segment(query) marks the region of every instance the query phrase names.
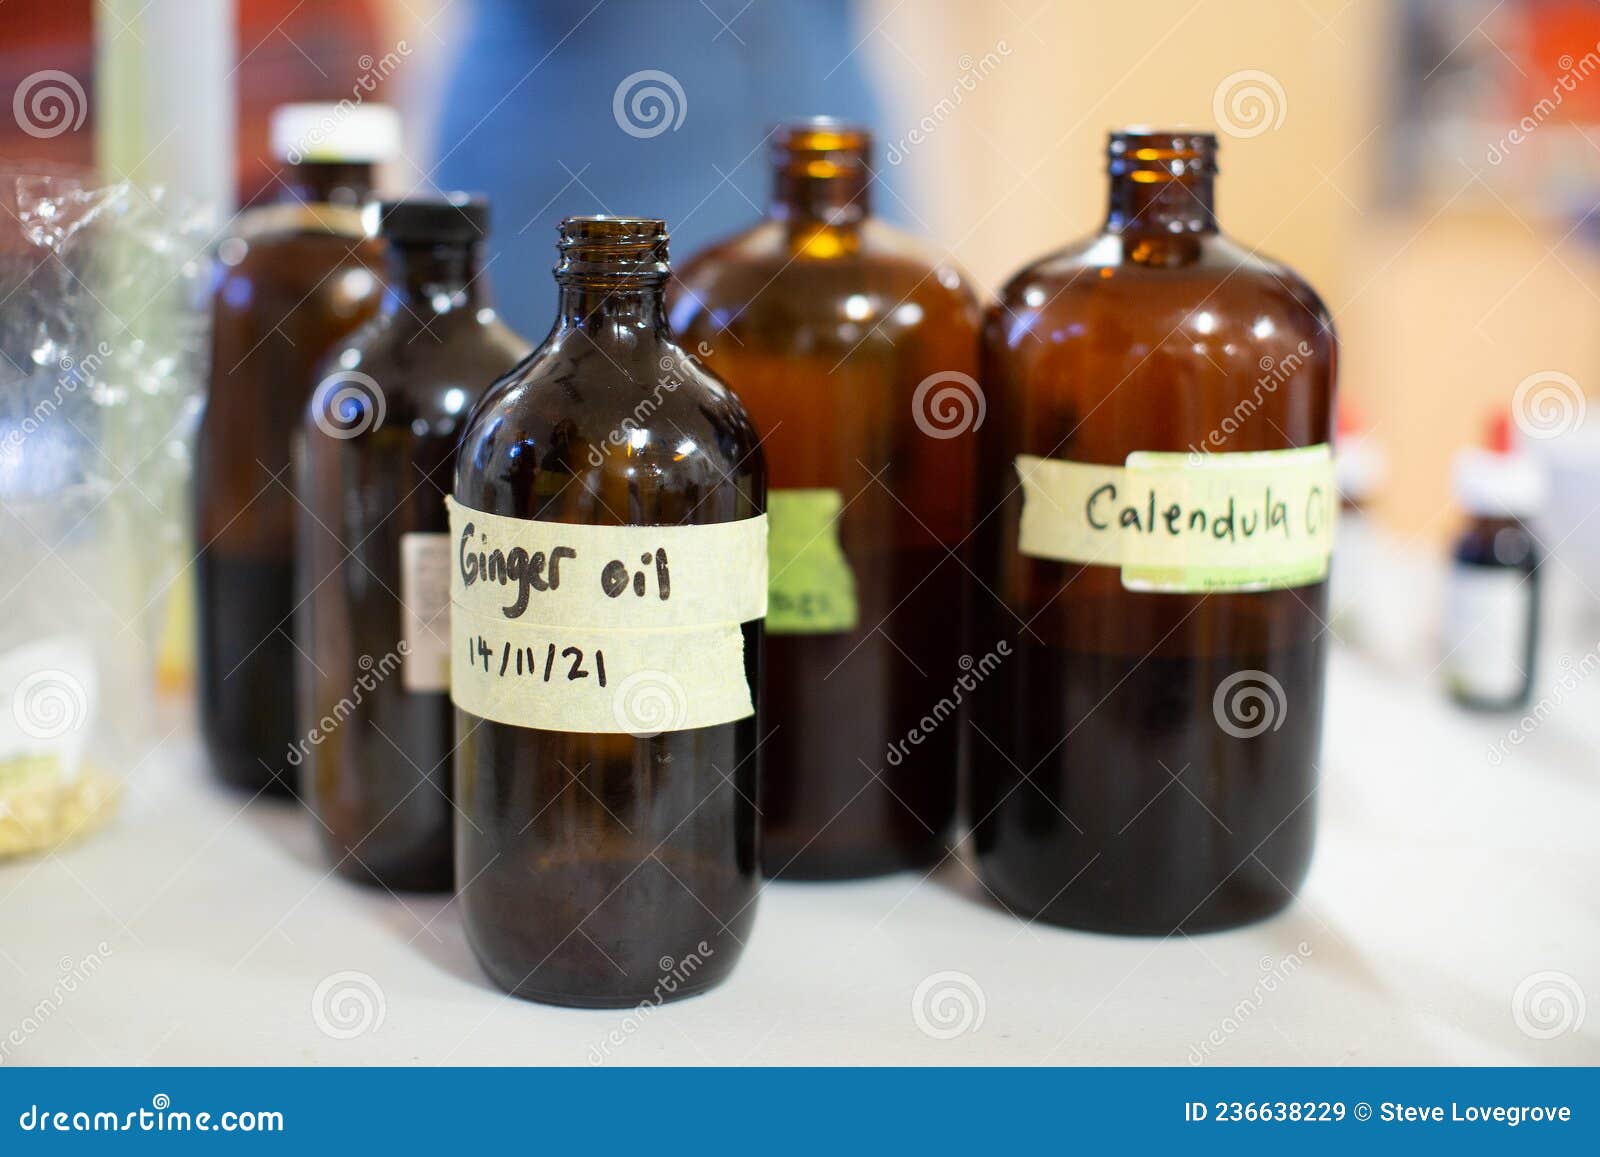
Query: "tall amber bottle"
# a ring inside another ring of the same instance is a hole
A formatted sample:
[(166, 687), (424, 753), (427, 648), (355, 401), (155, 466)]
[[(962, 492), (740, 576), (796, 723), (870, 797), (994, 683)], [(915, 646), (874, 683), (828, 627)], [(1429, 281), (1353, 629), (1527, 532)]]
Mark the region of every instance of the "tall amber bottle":
[(303, 423), (297, 456), (300, 737), (284, 758), (301, 772), (301, 795), (320, 821), (316, 826), (331, 864), (351, 878), (398, 890), (447, 890), (453, 882), (451, 780), (454, 713), (448, 698), (450, 546), (444, 499), (453, 487), (456, 445), (471, 408), (489, 385), (513, 368), (531, 347), (494, 316), (481, 255), (490, 220), (485, 200), (456, 196), (380, 203), (374, 207), (378, 234), (387, 245), (387, 284), (381, 313), (324, 362)]
[(1219, 234), (1213, 208), (1216, 141), (1209, 135), (1135, 130), (1110, 137), (1111, 206), (1103, 232), (1027, 267), (1013, 278), (985, 323), (983, 381), (991, 402), (982, 446), (972, 608), (977, 647), (1004, 637), (1016, 652), (981, 688), (971, 725), (973, 831), (983, 880), (1002, 901), (1026, 916), (1101, 931), (1160, 934), (1234, 926), (1287, 905), (1306, 873), (1312, 847), (1324, 677), (1326, 568), (1336, 502), (1330, 466), (1336, 341), (1325, 306), (1300, 278)]
[(381, 244), (364, 236), (359, 208), (373, 189), (373, 166), (397, 148), (399, 124), (392, 110), (374, 104), (341, 111), (330, 105), (290, 105), (274, 113), (273, 142), (286, 166), (279, 203), (245, 214), (239, 233), (219, 244), (209, 394), (197, 441), (194, 479), (199, 723), (212, 768), (223, 781), (248, 791), (291, 792), (294, 777), (285, 773), (284, 753), (296, 741), (293, 644), (294, 522), (290, 446), (315, 381), (314, 367), (333, 345), (376, 314), (381, 300)]
[(666, 320), (667, 236), (660, 220), (580, 216), (561, 225), (558, 320), (548, 338), (520, 368), (483, 398), (463, 432), (452, 511), (452, 698), (457, 706), (457, 876), (468, 939), (488, 974), (511, 994), (552, 1003), (604, 1007), (683, 997), (714, 985), (732, 969), (752, 923), (758, 881), (758, 726), (755, 713), (766, 597), (766, 470), (756, 434), (734, 394), (675, 344)]
[(870, 216), (870, 137), (865, 130), (823, 119), (780, 126), (772, 138), (773, 196), (768, 219), (691, 259), (678, 273), (672, 299), (673, 326), (733, 385), (761, 431), (771, 470), (771, 584), (765, 717), (773, 737), (764, 750), (763, 863), (767, 875), (814, 879), (866, 876), (933, 863), (949, 846), (956, 805), (958, 727), (950, 717), (964, 694), (959, 615), (963, 568), (950, 552), (966, 535), (976, 427), (984, 417), (975, 377), (981, 313), (975, 293), (954, 267), (926, 254), (914, 240)]

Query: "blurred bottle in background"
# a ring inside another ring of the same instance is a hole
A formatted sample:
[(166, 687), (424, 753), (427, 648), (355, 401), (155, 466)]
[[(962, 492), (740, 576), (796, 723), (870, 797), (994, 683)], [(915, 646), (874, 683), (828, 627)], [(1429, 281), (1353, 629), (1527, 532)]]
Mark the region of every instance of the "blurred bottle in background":
[(1470, 518), (1454, 545), (1448, 577), (1441, 670), (1452, 698), (1466, 707), (1482, 710), (1509, 710), (1524, 707), (1531, 697), (1536, 668), (1540, 611), (1540, 546), (1528, 527), (1545, 500), (1545, 478), (1536, 463), (1515, 446), (1508, 417), (1501, 413), (1491, 421), (1485, 446), (1461, 451), (1455, 463), (1454, 488), (1457, 501)]
[(685, 262), (671, 296), (673, 328), (734, 388), (755, 422), (770, 464), (770, 570), (766, 717), (777, 738), (764, 749), (763, 804), (765, 874), (805, 878), (864, 876), (933, 863), (945, 852), (956, 805), (958, 726), (929, 727), (960, 694), (962, 564), (950, 553), (967, 534), (979, 393), (976, 381), (980, 309), (976, 295), (957, 270), (871, 215), (870, 134), (834, 120), (818, 119), (783, 125), (772, 134), (772, 198), (768, 219)]
[(1329, 568), (1329, 621), (1336, 639), (1362, 648), (1370, 643), (1382, 628), (1375, 620), (1378, 605), (1385, 597), (1382, 587), (1385, 547), (1382, 533), (1370, 512), (1388, 476), (1388, 462), (1384, 449), (1346, 394), (1338, 400), (1335, 476), (1341, 504), (1338, 537)]
[(364, 238), (359, 207), (373, 193), (374, 165), (399, 152), (399, 117), (385, 105), (300, 105), (281, 106), (272, 119), (273, 152), (286, 164), (279, 203), (245, 213), (237, 233), (218, 244), (209, 396), (197, 442), (194, 487), (198, 606), (198, 695), (201, 731), (215, 772), (223, 781), (250, 791), (292, 792), (285, 755), (297, 738), (292, 690), (295, 662), (292, 632), (294, 508), (289, 470), (290, 443), (315, 382), (314, 366), (335, 342), (375, 315), (381, 299), (380, 242)]
[[(301, 656), (299, 744), (289, 760), (301, 766), (301, 796), (319, 817), (324, 846), (337, 871), (394, 890), (448, 890), (453, 880), (450, 752), (454, 717), (449, 698), (449, 534), (443, 498), (453, 487), (456, 443), (466, 416), (487, 387), (513, 367), (532, 348), (495, 317), (481, 258), (490, 220), (487, 201), (456, 194), (448, 198), (384, 202), (370, 210), (387, 249), (388, 282), (380, 314), (324, 362), (303, 423), (297, 457), (299, 516), (297, 608)], [(321, 734), (327, 719), (338, 720), (337, 729)]]

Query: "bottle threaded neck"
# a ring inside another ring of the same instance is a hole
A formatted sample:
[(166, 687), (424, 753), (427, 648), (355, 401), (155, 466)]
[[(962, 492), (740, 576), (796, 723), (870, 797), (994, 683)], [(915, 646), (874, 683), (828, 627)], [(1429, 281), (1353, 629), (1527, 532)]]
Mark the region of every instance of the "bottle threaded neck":
[(668, 254), (668, 234), (664, 219), (596, 215), (565, 218), (560, 225), (558, 245), (560, 257), (554, 273), (559, 282), (594, 282), (620, 285), (629, 283), (652, 284), (664, 282), (670, 273)]
[(1214, 190), (1217, 144), (1215, 134), (1182, 130), (1158, 130), (1139, 127), (1112, 132), (1107, 141), (1107, 168), (1110, 178), (1109, 228), (1121, 232), (1199, 234), (1215, 232)]
[(870, 209), (868, 192), (872, 177), (872, 135), (868, 129), (824, 116), (784, 123), (776, 127), (771, 135), (770, 156), (773, 173), (773, 214), (779, 218), (811, 220), (832, 225), (850, 224), (868, 216)]

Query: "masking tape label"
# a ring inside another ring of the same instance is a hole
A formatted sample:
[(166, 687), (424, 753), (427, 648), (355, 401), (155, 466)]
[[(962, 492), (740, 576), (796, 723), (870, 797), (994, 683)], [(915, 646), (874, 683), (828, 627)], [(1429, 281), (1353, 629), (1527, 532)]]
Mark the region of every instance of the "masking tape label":
[(448, 690), (449, 666), (450, 538), (445, 532), (411, 532), (400, 536), (400, 561), (401, 638), (409, 645), (402, 661), (402, 685), (407, 692), (436, 693)]
[(842, 548), (841, 535), (842, 495), (835, 489), (781, 489), (768, 492), (770, 580), (767, 632), (787, 634), (827, 634), (853, 631), (859, 623), (855, 576)]
[(644, 735), (716, 725), (752, 715), (754, 699), (745, 673), (743, 623), (764, 617), (767, 603), (767, 517), (701, 526), (589, 526), (488, 514), (447, 499), (451, 531), (451, 696), (464, 711), (498, 722), (546, 730)]
[(1279, 451), (1210, 454), (1134, 452), (1119, 467), (1019, 455), (1015, 463), (1024, 491), (1018, 550), (1031, 557), (1120, 567), (1123, 586), (1131, 590), (1193, 593), (1279, 589), (1321, 582), (1326, 577), (1338, 507), (1330, 445)]

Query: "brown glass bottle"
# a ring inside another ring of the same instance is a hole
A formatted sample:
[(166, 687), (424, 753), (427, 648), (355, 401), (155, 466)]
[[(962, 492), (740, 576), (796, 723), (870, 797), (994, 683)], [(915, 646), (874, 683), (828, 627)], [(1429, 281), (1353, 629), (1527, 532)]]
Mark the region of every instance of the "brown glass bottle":
[(961, 696), (961, 563), (949, 553), (966, 536), (976, 425), (982, 421), (982, 399), (975, 382), (980, 311), (975, 293), (953, 266), (926, 255), (914, 240), (870, 216), (870, 136), (862, 129), (816, 119), (782, 126), (772, 137), (773, 195), (768, 219), (690, 259), (677, 273), (672, 298), (673, 326), (736, 390), (762, 432), (774, 490), (769, 502), (773, 547), (765, 717), (775, 736), (764, 753), (763, 866), (767, 875), (809, 879), (860, 877), (933, 863), (948, 850), (956, 806), (958, 728), (946, 713)]
[[(715, 725), (670, 729), (645, 738), (600, 727), (582, 732), (496, 722), (461, 708), (468, 683), (456, 667), (451, 693), (457, 704), (457, 876), (467, 936), (487, 973), (511, 994), (557, 1004), (606, 1007), (686, 996), (714, 985), (731, 971), (751, 926), (758, 887), (757, 771), (758, 729), (753, 703), (760, 682), (760, 611), (726, 626), (734, 646), (731, 675), (750, 713)], [(765, 466), (756, 434), (734, 395), (673, 342), (662, 298), (668, 274), (665, 228), (660, 220), (584, 216), (562, 224), (559, 315), (550, 336), (520, 368), (483, 398), (463, 435), (455, 491), (464, 568), (486, 515), (521, 520), (560, 541), (562, 528), (705, 528), (737, 523), (764, 527)], [(571, 692), (624, 694), (633, 677), (614, 651), (609, 664), (567, 645), (567, 633), (590, 625), (572, 618), (543, 627), (524, 676), (498, 645), (486, 647), (457, 599), (451, 620), (454, 652), (470, 663), (485, 654), (484, 670), (528, 688), (515, 706), (537, 724), (545, 703)], [(595, 560), (582, 549), (560, 561), (562, 592), (595, 579)], [(537, 604), (557, 577), (524, 555), (511, 574), (533, 577)], [(506, 575), (497, 550), (474, 575)], [(762, 564), (755, 588), (764, 590), (764, 554), (759, 544), (748, 554)], [(607, 586), (605, 593), (632, 600), (630, 591)]]
[(453, 882), (451, 779), (453, 712), (448, 696), (450, 547), (444, 499), (454, 484), (455, 448), (471, 408), (489, 385), (514, 367), (531, 348), (493, 314), (480, 253), (489, 223), (487, 202), (458, 195), (446, 199), (387, 202), (377, 206), (378, 234), (387, 244), (387, 285), (381, 312), (324, 361), (302, 427), (297, 457), (300, 738), (286, 759), (300, 770), (300, 794), (319, 819), (317, 828), (331, 863), (346, 876), (397, 890), (447, 890)]
[(372, 193), (372, 164), (314, 160), (286, 168), (281, 203), (246, 214), (240, 235), (221, 242), (216, 276), (209, 397), (198, 435), (194, 476), (199, 724), (213, 770), (225, 782), (250, 791), (291, 792), (294, 777), (283, 773), (285, 754), (297, 738), (293, 684), (296, 657), (292, 640), (294, 508), (289, 448), (315, 381), (314, 366), (331, 347), (377, 313), (381, 297), (381, 244), (362, 235), (358, 205)]
[[(1016, 655), (981, 685), (971, 724), (973, 830), (982, 877), (994, 894), (1020, 914), (1087, 929), (1156, 934), (1226, 927), (1263, 917), (1287, 905), (1306, 873), (1312, 847), (1324, 677), (1324, 583), (1203, 593), (1128, 588), (1116, 565), (1083, 565), (1024, 554), (1018, 541), (1023, 508), (1019, 455), (1118, 468), (1137, 452), (1181, 453), (1189, 469), (1218, 464), (1217, 455), (1319, 446), (1331, 442), (1335, 341), (1328, 314), (1313, 291), (1292, 273), (1221, 236), (1213, 212), (1214, 137), (1131, 130), (1110, 137), (1111, 205), (1104, 231), (1026, 268), (1011, 280), (986, 322), (982, 379), (991, 403), (981, 449), (975, 569), (983, 581), (971, 591), (976, 639), (1011, 639)], [(1143, 489), (1129, 505), (1145, 520)], [(1151, 523), (1166, 534), (1163, 509)]]

